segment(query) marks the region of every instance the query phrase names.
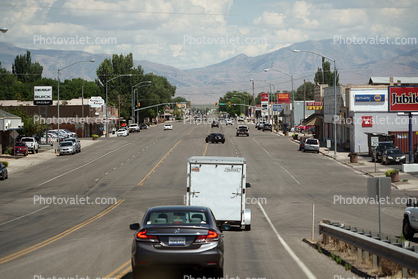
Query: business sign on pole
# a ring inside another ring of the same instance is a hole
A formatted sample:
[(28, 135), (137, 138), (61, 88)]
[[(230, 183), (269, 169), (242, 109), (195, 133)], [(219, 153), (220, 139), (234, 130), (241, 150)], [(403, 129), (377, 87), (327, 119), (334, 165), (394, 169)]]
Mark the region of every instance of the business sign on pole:
[(323, 103), (321, 102), (306, 102), (307, 110), (321, 110), (322, 108)]
[(418, 112), (418, 87), (408, 86), (388, 86), (388, 112)]
[(282, 109), (282, 104), (273, 104), (273, 111), (275, 112), (279, 112), (280, 113), (281, 112), (283, 108)]
[(287, 102), (285, 103), (289, 102), (290, 98), (289, 95), (291, 94), (287, 93), (278, 93), (277, 95), (277, 99), (279, 103), (280, 103)]
[(53, 103), (52, 86), (34, 86), (34, 96), (33, 101), (34, 99), (34, 105), (44, 105), (42, 106), (52, 105)]
[(268, 103), (268, 93), (261, 93), (261, 102), (263, 103), (264, 102)]
[(104, 105), (104, 100), (100, 96), (98, 97), (91, 97), (89, 100), (89, 106), (93, 108), (99, 108)]

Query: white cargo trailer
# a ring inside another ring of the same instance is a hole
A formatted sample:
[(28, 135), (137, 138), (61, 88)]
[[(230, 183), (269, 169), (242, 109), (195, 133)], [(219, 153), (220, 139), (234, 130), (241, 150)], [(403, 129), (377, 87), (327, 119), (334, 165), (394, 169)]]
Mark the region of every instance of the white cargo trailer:
[(226, 223), (232, 225), (239, 225), (247, 230), (251, 230), (251, 210), (246, 208), (246, 189), (252, 186), (246, 182), (246, 159), (242, 157), (195, 156), (188, 158), (187, 169), (187, 190), (186, 205), (197, 205), (209, 207), (214, 214), (219, 226)]

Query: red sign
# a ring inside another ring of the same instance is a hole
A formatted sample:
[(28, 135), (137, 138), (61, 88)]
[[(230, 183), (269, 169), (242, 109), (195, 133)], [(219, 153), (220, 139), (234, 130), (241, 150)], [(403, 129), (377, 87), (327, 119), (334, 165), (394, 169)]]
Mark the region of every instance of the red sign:
[(261, 102), (268, 102), (268, 93), (261, 93)]
[(289, 95), (291, 94), (287, 93), (278, 93), (277, 95), (277, 99), (279, 103), (284, 102), (289, 102)]
[(322, 104), (323, 106), (322, 102), (306, 102), (307, 110), (321, 110), (322, 108)]
[(389, 112), (409, 112), (418, 111), (418, 87), (392, 87), (391, 85), (388, 89), (388, 107)]
[(373, 117), (371, 116), (362, 116), (362, 127), (373, 127)]

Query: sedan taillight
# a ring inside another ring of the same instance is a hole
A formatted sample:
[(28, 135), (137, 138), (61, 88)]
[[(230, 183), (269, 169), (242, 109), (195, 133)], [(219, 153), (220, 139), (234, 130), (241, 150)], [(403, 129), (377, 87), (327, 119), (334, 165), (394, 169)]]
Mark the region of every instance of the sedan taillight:
[(136, 240), (138, 241), (149, 242), (159, 242), (158, 237), (153, 235), (147, 235), (147, 234), (146, 230), (142, 230), (144, 231), (139, 231), (136, 236)]
[(209, 230), (208, 233), (208, 235), (201, 235), (197, 236), (196, 241), (195, 239), (194, 243), (202, 243), (214, 241), (217, 241), (219, 237), (219, 235), (216, 231), (212, 230)]

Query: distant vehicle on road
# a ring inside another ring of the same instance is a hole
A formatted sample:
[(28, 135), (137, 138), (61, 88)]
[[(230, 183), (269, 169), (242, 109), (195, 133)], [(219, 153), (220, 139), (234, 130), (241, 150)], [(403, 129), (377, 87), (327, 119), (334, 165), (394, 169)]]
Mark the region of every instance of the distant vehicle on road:
[(64, 141), (60, 143), (59, 151), (59, 155), (68, 154), (74, 155), (76, 153), (76, 149), (73, 143), (74, 142), (68, 141)]
[(319, 140), (317, 139), (306, 139), (303, 150), (304, 152), (309, 151), (314, 151), (318, 153), (319, 153)]
[(404, 153), (401, 150), (397, 149), (388, 149), (384, 151), (383, 150), (382, 159), (382, 164), (398, 163), (405, 164), (406, 162), (406, 157)]
[(8, 173), (7, 168), (4, 164), (0, 162), (0, 178), (1, 180), (8, 179)]
[(149, 127), (144, 123), (139, 126), (142, 131), (142, 129), (146, 129)]
[(245, 136), (249, 136), (249, 130), (247, 126), (238, 126), (236, 132), (236, 136), (245, 135)]
[(302, 139), (300, 142), (299, 149), (299, 151), (304, 150), (305, 144), (306, 139)]
[(179, 205), (175, 206), (159, 206), (148, 209), (143, 218), (141, 223), (135, 223), (130, 225), (130, 229), (136, 231), (133, 240), (131, 253), (132, 273), (134, 279), (143, 278), (156, 278), (150, 269), (154, 267), (154, 272), (158, 272), (161, 266), (167, 267), (172, 266), (182, 266), (188, 268), (196, 268), (208, 274), (206, 278), (223, 278), (224, 254), (224, 245), (222, 231), (218, 228), (216, 219), (209, 208), (201, 206), (192, 206)]
[(372, 160), (375, 161), (377, 157), (377, 161), (382, 160), (383, 156), (383, 152), (386, 150), (390, 149), (394, 149), (396, 148), (393, 143), (394, 142), (379, 142), (379, 143), (376, 149), (376, 152), (372, 152)]
[(268, 131), (272, 131), (272, 125), (269, 123), (264, 123), (262, 128), (263, 132), (267, 130)]
[(232, 120), (231, 119), (227, 119), (226, 121), (226, 125), (233, 125)]
[(219, 123), (215, 121), (213, 121), (211, 125), (211, 127), (218, 127), (219, 129)]
[(129, 127), (129, 132), (132, 133), (136, 132), (140, 132), (140, 128), (138, 124), (134, 123), (132, 123)]
[(164, 126), (164, 130), (172, 130), (173, 129), (172, 124), (165, 124)]
[(224, 144), (225, 142), (225, 138), (223, 134), (219, 133), (212, 133), (208, 135), (205, 140), (207, 144), (209, 142), (213, 143), (217, 143), (220, 142)]
[(117, 135), (118, 137), (123, 136), (127, 136), (129, 135), (129, 131), (126, 129), (120, 129), (117, 131)]
[(15, 155), (22, 155), (27, 156), (28, 154), (28, 148), (25, 142), (16, 142), (12, 148), (12, 153)]

